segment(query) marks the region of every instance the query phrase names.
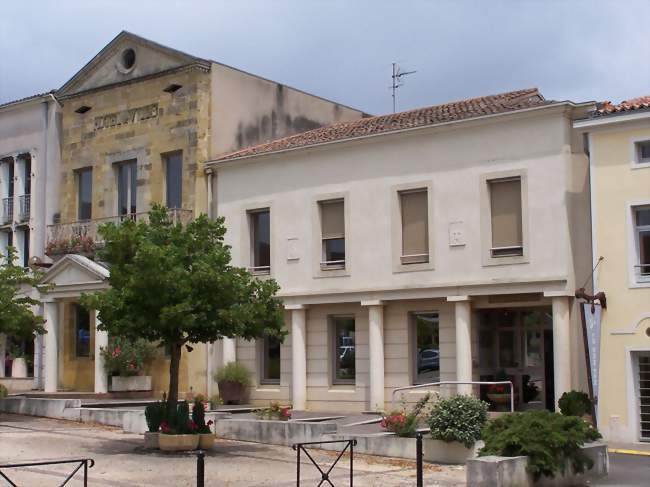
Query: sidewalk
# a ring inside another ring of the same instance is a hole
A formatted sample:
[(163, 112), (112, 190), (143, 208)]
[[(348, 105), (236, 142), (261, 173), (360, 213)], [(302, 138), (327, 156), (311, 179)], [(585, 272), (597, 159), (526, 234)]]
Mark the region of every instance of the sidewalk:
[(608, 448), (609, 453), (616, 453), (633, 455), (648, 456), (650, 457), (650, 443), (643, 442), (627, 443), (611, 442), (607, 442)]

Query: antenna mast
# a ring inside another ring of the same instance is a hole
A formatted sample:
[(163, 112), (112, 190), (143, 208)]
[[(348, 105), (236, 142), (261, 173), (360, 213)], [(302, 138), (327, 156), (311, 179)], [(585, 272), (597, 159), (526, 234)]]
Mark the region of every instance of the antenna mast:
[(388, 88), (392, 89), (393, 113), (397, 112), (396, 111), (396, 91), (399, 87), (403, 86), (402, 77), (418, 72), (416, 70), (412, 71), (402, 72), (398, 64), (394, 62), (392, 64), (392, 86)]

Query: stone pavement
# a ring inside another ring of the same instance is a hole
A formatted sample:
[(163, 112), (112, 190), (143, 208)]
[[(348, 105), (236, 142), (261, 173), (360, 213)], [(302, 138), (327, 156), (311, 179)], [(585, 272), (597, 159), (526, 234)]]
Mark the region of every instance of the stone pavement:
[[(0, 463), (35, 461), (53, 459), (90, 457), (96, 460), (96, 466), (90, 470), (90, 486), (132, 487), (137, 486), (196, 486), (196, 460), (193, 454), (169, 454), (147, 451), (142, 448), (142, 436), (123, 433), (120, 429), (57, 420), (0, 413)], [(295, 486), (296, 454), (290, 448), (252, 443), (229, 441), (219, 441), (206, 457), (206, 486)], [(355, 486), (415, 486), (415, 462), (360, 455), (354, 455)], [(5, 472), (18, 484), (33, 487), (48, 486), (65, 478), (65, 468), (47, 466)], [(462, 486), (465, 482), (465, 467), (427, 465), (425, 473), (425, 486)], [(321, 476), (304, 458), (301, 467), (304, 486), (318, 485)], [(334, 470), (333, 483), (337, 485), (348, 485), (347, 479), (349, 464), (347, 459), (343, 459)], [(330, 463), (335, 459), (333, 452), (321, 452), (313, 454), (317, 462)], [(79, 486), (82, 482), (78, 481), (68, 485)]]

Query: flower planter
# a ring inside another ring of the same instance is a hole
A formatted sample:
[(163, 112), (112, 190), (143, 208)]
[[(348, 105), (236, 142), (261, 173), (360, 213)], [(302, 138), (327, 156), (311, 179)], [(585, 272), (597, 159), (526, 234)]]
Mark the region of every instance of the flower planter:
[(244, 398), (245, 386), (239, 382), (231, 381), (218, 381), (219, 394), (225, 405), (238, 405), (242, 403)]
[(12, 378), (27, 378), (27, 364), (25, 358), (21, 357), (13, 358), (12, 365), (11, 374)]
[(199, 435), (195, 434), (182, 434), (178, 435), (166, 434), (160, 434), (158, 439), (159, 441), (159, 449), (165, 451), (188, 451), (197, 449), (199, 442)]
[(429, 438), (423, 438), (423, 457), (424, 461), (435, 463), (454, 464), (465, 464), (467, 460), (477, 457), (477, 445), (467, 449), (464, 444), (457, 442), (446, 442)]
[(211, 433), (208, 433), (204, 434), (198, 434), (199, 440), (198, 448), (202, 450), (208, 450), (212, 448), (214, 444), (215, 440), (215, 434)]
[(145, 449), (159, 449), (159, 439), (160, 433), (156, 432), (145, 432), (144, 437)]
[(127, 377), (113, 376), (111, 379), (111, 383), (110, 392), (137, 391), (148, 391), (152, 390), (151, 381), (151, 376), (133, 376)]

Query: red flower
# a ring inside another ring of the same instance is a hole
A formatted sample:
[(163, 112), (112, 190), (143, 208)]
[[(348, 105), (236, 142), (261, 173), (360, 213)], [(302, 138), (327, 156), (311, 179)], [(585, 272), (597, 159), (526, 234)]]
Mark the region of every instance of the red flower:
[(189, 429), (192, 431), (196, 431), (198, 428), (197, 424), (193, 421), (190, 421), (189, 425)]
[(164, 422), (161, 422), (160, 428), (163, 433), (168, 433), (170, 430), (168, 423), (166, 421), (162, 421)]
[(286, 418), (290, 418), (291, 416), (291, 412), (289, 407), (285, 407), (281, 409), (281, 416)]
[(215, 423), (211, 420), (210, 419), (207, 423), (207, 425), (208, 427), (212, 425), (213, 424)]

